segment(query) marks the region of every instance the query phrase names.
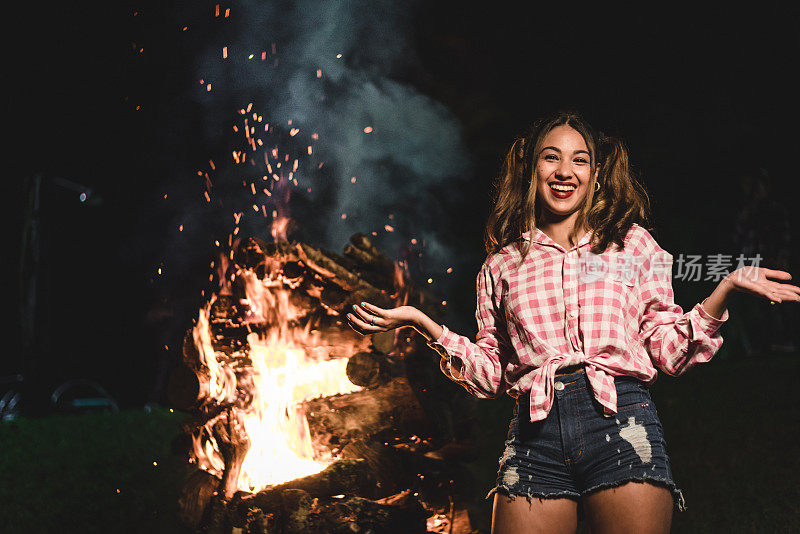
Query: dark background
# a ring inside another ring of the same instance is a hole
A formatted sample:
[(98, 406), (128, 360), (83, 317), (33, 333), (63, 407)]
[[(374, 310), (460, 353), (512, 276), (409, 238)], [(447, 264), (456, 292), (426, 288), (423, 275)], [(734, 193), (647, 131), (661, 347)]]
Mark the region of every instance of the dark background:
[[(179, 357), (179, 343), (208, 292), (213, 239), (224, 241), (231, 228), (230, 210), (206, 210), (196, 172), (222, 153), (230, 158), (231, 130), (215, 130), (242, 102), (213, 110), (199, 98), (198, 65), (205, 50), (229, 39), (233, 26), (212, 16), (216, 1), (33, 3), (9, 7), (5, 80), (10, 139), (3, 190), (9, 228), (3, 264), (7, 286), (0, 377), (24, 374), (24, 384), (2, 381), (0, 387), (21, 389), (23, 417), (0, 424), (0, 529), (4, 532), (178, 532), (177, 495), (191, 469), (183, 449), (172, 446), (186, 415), (163, 408), (165, 376)], [(797, 278), (798, 186), (797, 17), (758, 5), (714, 11), (664, 4), (644, 11), (570, 6), (561, 8), (494, 3), (476, 11), (463, 2), (375, 3), (394, 8), (406, 41), (396, 51), (388, 31), (386, 50), (395, 50), (389, 66), (362, 64), (445, 105), (461, 128), (466, 162), (451, 179), (437, 182), (424, 191), (438, 210), (401, 221), (411, 233), (434, 226), (456, 258), (427, 249), (414, 268), (418, 282), (431, 276), (450, 305), (446, 323), (463, 335), (475, 336), (475, 277), (484, 258), (482, 235), (490, 203), (491, 185), (510, 142), (542, 114), (561, 108), (577, 108), (599, 130), (627, 141), (634, 169), (651, 194), (656, 240), (672, 254), (737, 254), (743, 247), (735, 226), (755, 198), (742, 187), (746, 177), (769, 176), (772, 186), (759, 214), (745, 222), (744, 229), (760, 228), (750, 246), (767, 251), (779, 242), (790, 248), (778, 261)], [(651, 390), (664, 427), (676, 478), (687, 496), (688, 512), (675, 516), (675, 532), (796, 532), (799, 514), (798, 388), (797, 305), (773, 306), (747, 295), (733, 295), (729, 322), (721, 327), (725, 342), (713, 361), (675, 379), (662, 375)], [(491, 505), (482, 498), (493, 482), (513, 401), (476, 402), (469, 469), (474, 477), (473, 525), (488, 531)], [(26, 204), (26, 181), (41, 176), (41, 255), (35, 346), (25, 352), (20, 320), (20, 248)], [(60, 383), (86, 377), (103, 386), (120, 404), (120, 413), (55, 414), (48, 397)], [(676, 300), (687, 310), (710, 293), (714, 283), (674, 281)], [(347, 60), (380, 57), (381, 26)], [(319, 206), (297, 201), (292, 213), (302, 228), (313, 227)], [(93, 195), (81, 204), (77, 192), (58, 185), (59, 178), (91, 188)], [(392, 257), (411, 256), (381, 235), (375, 242)], [(392, 200), (398, 205), (425, 205), (416, 190)], [(463, 400), (468, 394), (442, 379), (442, 391)], [(448, 279), (431, 266), (456, 265)], [(240, 3), (219, 2), (240, 17)], [(295, 237), (322, 246), (311, 232)], [(245, 229), (263, 237), (267, 224)], [(773, 343), (792, 344), (795, 350), (773, 350)]]
[[(23, 29), (8, 48), (12, 71), (6, 82), (13, 148), (5, 198), (11, 215), (6, 260), (10, 330), (0, 364), (0, 374), (26, 373), (29, 409), (67, 378), (84, 377), (97, 380), (125, 406), (162, 400), (164, 375), (178, 356), (175, 349), (201, 303), (213, 254), (207, 238), (219, 228), (195, 224), (178, 245), (164, 237), (175, 225), (180, 203), (195, 202), (202, 193), (196, 182), (175, 177), (194, 173), (213, 151), (198, 133), (205, 119), (195, 104), (181, 96), (197, 83), (194, 59), (212, 28), (207, 21), (215, 3), (82, 2), (35, 4), (14, 16)], [(740, 177), (763, 167), (773, 181), (773, 197), (792, 210), (791, 228), (796, 230), (797, 148), (796, 17), (764, 10), (686, 11), (669, 5), (650, 11), (524, 9), (516, 5), (497, 4), (481, 10), (465, 9), (463, 3), (409, 3), (412, 53), (391, 75), (447, 106), (460, 122), (469, 156), (469, 171), (456, 188), (439, 185), (441, 234), (457, 245), (464, 267), (455, 274), (446, 298), (451, 306), (447, 321), (467, 335), (474, 334), (474, 277), (483, 259), (482, 234), (489, 206), (490, 184), (511, 141), (543, 113), (566, 107), (579, 109), (598, 130), (627, 140), (634, 168), (652, 195), (657, 240), (671, 253), (736, 253), (731, 227), (747, 198), (740, 190)], [(22, 355), (19, 328), (19, 258), (24, 202), (23, 179), (38, 173), (44, 177), (41, 218), (42, 252), (36, 353)], [(676, 284), (677, 299), (687, 310), (714, 287), (707, 282)], [(103, 200), (99, 205), (78, 202), (76, 193), (51, 184), (57, 176), (88, 186)], [(194, 32), (187, 38), (179, 28), (186, 23)]]

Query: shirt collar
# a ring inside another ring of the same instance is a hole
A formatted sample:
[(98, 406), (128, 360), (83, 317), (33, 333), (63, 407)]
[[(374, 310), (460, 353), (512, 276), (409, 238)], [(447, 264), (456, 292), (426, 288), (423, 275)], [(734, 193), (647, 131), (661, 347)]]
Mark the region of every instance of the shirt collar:
[[(566, 250), (546, 234), (537, 227), (534, 232), (532, 241), (537, 244), (555, 247), (560, 250), (566, 252)], [(591, 230), (584, 234), (582, 238), (578, 242), (578, 244), (570, 249), (570, 251), (590, 243), (592, 234)], [(522, 234), (522, 240), (531, 240), (531, 231), (527, 231)]]

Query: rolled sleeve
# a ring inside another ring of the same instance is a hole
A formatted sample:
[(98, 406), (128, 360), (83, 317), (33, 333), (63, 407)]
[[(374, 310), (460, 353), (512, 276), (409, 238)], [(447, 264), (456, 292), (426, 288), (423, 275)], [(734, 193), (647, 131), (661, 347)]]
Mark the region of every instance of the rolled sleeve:
[(729, 312), (727, 308), (725, 309), (721, 318), (717, 318), (708, 313), (704, 308), (705, 298), (703, 302), (696, 305), (699, 317), (698, 322), (699, 327), (710, 336), (714, 334), (729, 318)]
[[(462, 373), (463, 365), (462, 361), (456, 355), (454, 358), (453, 349), (456, 345), (458, 335), (452, 332), (446, 325), (442, 325), (443, 331), (439, 338), (428, 342), (428, 346), (434, 350), (441, 356), (440, 365), (441, 371), (450, 379), (456, 382), (463, 383), (465, 380)], [(454, 375), (452, 371), (454, 368), (459, 374), (459, 376)], [(448, 346), (451, 347), (448, 351)]]
[[(495, 398), (506, 390), (503, 379), (504, 364), (507, 360), (510, 344), (501, 308), (502, 296), (498, 290), (499, 284), (499, 268), (494, 268), (487, 258), (476, 279), (477, 297), (476, 320), (479, 328), (475, 342), (464, 336), (458, 334), (443, 325), (443, 330), (438, 339), (428, 342), (428, 346), (439, 353), (442, 357), (440, 367), (447, 377), (459, 383), (473, 395), (480, 398)], [(453, 375), (452, 369), (457, 370), (460, 376)]]
[(661, 370), (675, 377), (683, 373), (695, 364), (709, 361), (722, 345), (723, 339), (720, 332), (720, 326), (727, 321), (729, 314), (728, 309), (724, 311), (722, 318), (714, 318), (699, 303), (686, 313), (674, 300), (671, 271), (672, 256), (664, 251), (659, 251), (667, 257), (670, 268), (664, 271), (663, 276), (648, 279), (640, 285), (640, 296), (643, 307), (643, 312), (640, 325), (640, 336), (654, 363)]

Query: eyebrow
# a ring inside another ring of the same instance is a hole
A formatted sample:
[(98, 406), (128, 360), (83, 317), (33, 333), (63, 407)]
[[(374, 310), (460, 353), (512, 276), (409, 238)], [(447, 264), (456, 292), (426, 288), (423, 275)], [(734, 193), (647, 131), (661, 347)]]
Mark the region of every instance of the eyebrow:
[[(555, 151), (561, 154), (561, 150), (559, 148), (551, 146), (547, 146), (542, 149), (542, 151), (549, 149)], [(591, 155), (589, 151), (587, 150), (580, 149), (573, 152), (574, 154), (583, 153), (588, 154), (586, 155)]]

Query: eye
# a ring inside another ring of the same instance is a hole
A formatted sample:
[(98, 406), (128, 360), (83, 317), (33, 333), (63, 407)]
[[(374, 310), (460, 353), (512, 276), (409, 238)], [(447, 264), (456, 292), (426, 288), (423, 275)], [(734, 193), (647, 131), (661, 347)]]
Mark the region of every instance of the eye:
[(577, 158), (576, 157), (575, 162), (584, 164), (589, 162), (588, 161), (588, 160), (584, 158)]
[(552, 161), (557, 160), (557, 156), (554, 154), (546, 154), (544, 157), (545, 160), (550, 160)]

